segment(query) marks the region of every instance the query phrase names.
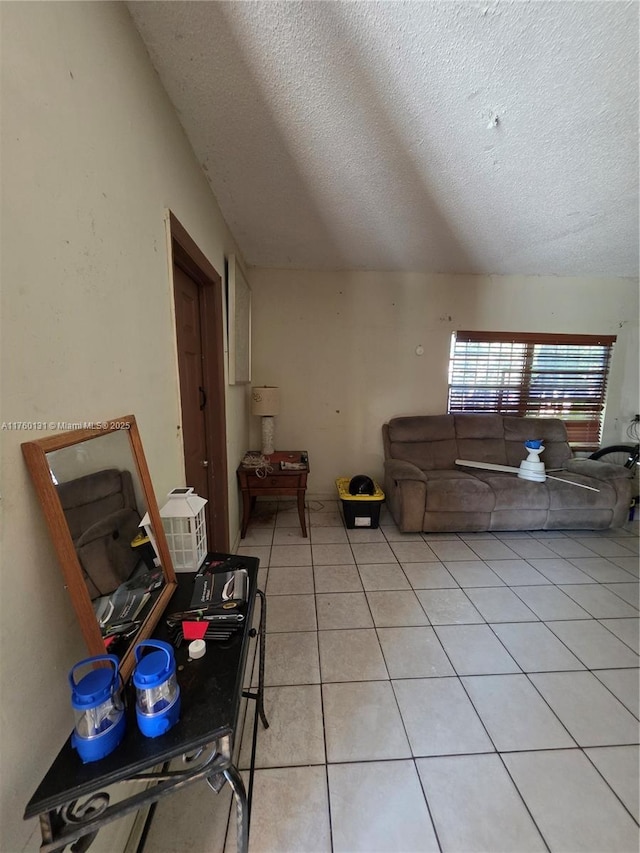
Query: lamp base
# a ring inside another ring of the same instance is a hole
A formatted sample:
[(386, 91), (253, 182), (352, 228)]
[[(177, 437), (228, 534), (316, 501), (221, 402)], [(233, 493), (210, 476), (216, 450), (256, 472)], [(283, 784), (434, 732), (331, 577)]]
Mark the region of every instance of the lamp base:
[(275, 418), (272, 416), (262, 416), (261, 421), (261, 428), (262, 444), (261, 453), (265, 456), (269, 456), (274, 453), (275, 449), (274, 445), (275, 433)]

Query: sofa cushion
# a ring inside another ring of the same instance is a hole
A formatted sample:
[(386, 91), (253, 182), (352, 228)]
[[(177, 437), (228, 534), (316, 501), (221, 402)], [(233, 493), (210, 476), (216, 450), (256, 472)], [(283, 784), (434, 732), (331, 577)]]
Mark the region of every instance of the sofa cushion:
[(391, 458), (401, 459), (412, 463), (422, 470), (443, 469), (450, 469), (455, 467), (455, 460), (458, 454), (458, 449), (455, 440), (447, 440), (443, 441), (390, 443)]
[(469, 438), (469, 439), (458, 439), (458, 458), (473, 461), (504, 465), (508, 465), (504, 439), (500, 438), (499, 439), (493, 438), (481, 439)]
[(454, 416), (455, 418), (455, 434), (458, 439), (499, 439), (504, 440), (505, 434), (503, 423), (504, 417), (498, 414), (458, 414)]
[(556, 468), (561, 468), (566, 461), (572, 457), (572, 452), (568, 443), (566, 428), (563, 422), (557, 419), (541, 418), (521, 418), (504, 416), (504, 429), (507, 464), (517, 467), (528, 455), (524, 442), (530, 439), (542, 440), (545, 448), (540, 457), (547, 469)]
[(421, 529), (426, 532), (441, 532), (484, 531), (490, 529), (491, 521), (495, 514), (490, 512), (452, 511), (435, 512), (425, 511)]
[(386, 452), (391, 458), (406, 460), (424, 470), (453, 468), (458, 454), (458, 450), (455, 438), (454, 419), (452, 415), (421, 417), (420, 416), (395, 418), (389, 421), (387, 428), (386, 443)]
[(122, 509), (105, 518), (85, 531), (76, 543), (77, 553), (83, 569), (91, 598), (109, 594), (130, 577), (139, 560), (136, 550), (131, 547), (131, 543), (139, 531), (140, 515), (133, 509)]
[(455, 416), (455, 426), (458, 448), (458, 458), (504, 465), (508, 464), (505, 448), (503, 420), (502, 415), (490, 414), (460, 414)]
[(493, 531), (534, 530), (539, 530), (548, 529), (549, 510), (540, 509), (520, 509), (509, 509), (497, 510), (491, 513), (489, 526), (486, 529)]
[(548, 530), (587, 529), (603, 529), (620, 526), (615, 521), (615, 515), (613, 509), (592, 509), (587, 512), (583, 509), (565, 508), (550, 510), (544, 528)]
[(515, 474), (478, 470), (474, 470), (474, 476), (486, 484), (492, 491), (494, 498), (494, 509), (499, 510), (548, 510), (550, 503), (547, 482), (541, 483), (521, 479)]
[(487, 513), (493, 510), (495, 503), (495, 496), (490, 486), (474, 476), (455, 468), (454, 470), (436, 470), (424, 472), (427, 478), (426, 504), (425, 508), (427, 512), (458, 511)]
[[(549, 492), (550, 500), (550, 509), (554, 510), (563, 509), (610, 509), (616, 505), (617, 496), (615, 488), (612, 484), (600, 481), (595, 481), (591, 478), (564, 471), (557, 476), (563, 477), (563, 481), (548, 478), (545, 482)], [(581, 483), (598, 489), (598, 491), (576, 487), (570, 483)]]
[(556, 441), (568, 442), (566, 428), (563, 422), (554, 418), (524, 418), (503, 416), (505, 440), (523, 442), (530, 439), (538, 439), (543, 440), (545, 444)]
[(80, 561), (91, 598), (111, 593), (124, 581), (129, 578), (139, 559), (138, 555), (131, 547), (131, 542), (138, 532), (140, 517), (136, 505), (131, 473), (127, 470), (105, 469), (57, 485), (58, 496)]
[(97, 522), (124, 508), (136, 508), (131, 476), (129, 472), (116, 469), (106, 469), (62, 483), (57, 486), (58, 494), (72, 538), (74, 542), (84, 531)]
[(390, 442), (419, 442), (449, 440), (455, 440), (454, 417), (450, 415), (442, 415), (440, 416), (414, 416), (393, 418), (388, 422)]

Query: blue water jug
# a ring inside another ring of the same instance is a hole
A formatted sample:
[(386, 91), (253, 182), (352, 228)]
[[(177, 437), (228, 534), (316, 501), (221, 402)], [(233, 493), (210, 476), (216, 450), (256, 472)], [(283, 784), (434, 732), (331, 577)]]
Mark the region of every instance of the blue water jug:
[[(133, 676), (133, 681), (136, 691), (136, 717), (140, 730), (145, 736), (153, 738), (165, 733), (178, 721), (180, 712), (180, 691), (176, 677), (176, 667), (173, 649), (168, 643), (157, 640), (147, 640), (137, 644), (134, 651), (136, 664)], [(155, 650), (145, 653), (147, 649)]]
[[(99, 760), (113, 751), (122, 739), (125, 729), (125, 718), (122, 698), (118, 659), (111, 654), (86, 658), (74, 665), (68, 676), (71, 687), (71, 703), (74, 711), (75, 725), (71, 742), (84, 763)], [(79, 669), (88, 665), (95, 667), (78, 682), (75, 675)], [(110, 666), (95, 668), (96, 663), (107, 662)]]

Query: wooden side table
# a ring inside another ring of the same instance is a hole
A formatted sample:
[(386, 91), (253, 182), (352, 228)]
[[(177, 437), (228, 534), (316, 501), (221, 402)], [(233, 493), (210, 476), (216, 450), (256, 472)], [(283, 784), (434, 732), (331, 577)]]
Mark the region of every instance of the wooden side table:
[[(304, 451), (276, 451), (267, 458), (269, 463), (267, 467), (256, 467), (241, 463), (237, 470), (238, 481), (242, 492), (243, 514), (241, 530), (241, 538), (245, 537), (253, 507), (258, 496), (296, 496), (298, 511), (303, 536), (307, 537), (305, 514), (305, 496), (309, 467), (308, 454)], [(283, 469), (281, 463), (292, 463), (303, 464), (302, 468), (291, 470)], [(250, 451), (247, 456), (260, 457), (259, 451)]]

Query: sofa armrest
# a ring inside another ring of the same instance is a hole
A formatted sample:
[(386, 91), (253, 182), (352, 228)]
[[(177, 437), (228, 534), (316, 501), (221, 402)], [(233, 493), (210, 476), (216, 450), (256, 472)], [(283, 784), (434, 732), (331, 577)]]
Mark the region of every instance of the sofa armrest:
[[(136, 527), (140, 518), (135, 511), (130, 509), (120, 509), (97, 521), (84, 531), (74, 544), (79, 548), (105, 537), (109, 537), (118, 538), (124, 529), (129, 534), (131, 526)], [(126, 541), (126, 546), (130, 546), (130, 541)]]
[(412, 463), (403, 460), (391, 459), (385, 460), (385, 470), (386, 478), (392, 478), (397, 481), (408, 480), (414, 480), (422, 482), (426, 485), (428, 481), (424, 472)]
[(603, 481), (610, 481), (620, 479), (632, 479), (634, 475), (633, 471), (620, 465), (604, 462), (599, 460), (574, 458), (567, 461), (564, 465), (564, 470)]
[(399, 529), (403, 532), (418, 532), (422, 531), (425, 509), (428, 480), (423, 471), (413, 464), (404, 460), (389, 459), (385, 460), (385, 493), (387, 506)]

